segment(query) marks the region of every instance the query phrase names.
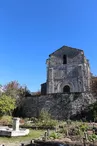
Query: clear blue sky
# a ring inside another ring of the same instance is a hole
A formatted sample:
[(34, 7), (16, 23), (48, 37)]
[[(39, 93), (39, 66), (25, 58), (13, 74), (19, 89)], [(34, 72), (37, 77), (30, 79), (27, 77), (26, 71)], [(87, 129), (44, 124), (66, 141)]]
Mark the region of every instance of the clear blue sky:
[(17, 80), (21, 84), (26, 84), (31, 91), (37, 91), (40, 87), (41, 83), (45, 82), (46, 78), (46, 66), (45, 62), (48, 57), (48, 55), (57, 49), (64, 45), (70, 46), (82, 49), (84, 50), (86, 56), (90, 61), (91, 67), (91, 71), (97, 76), (97, 0), (1, 0), (0, 3), (0, 83), (4, 85), (5, 84), (13, 80)]

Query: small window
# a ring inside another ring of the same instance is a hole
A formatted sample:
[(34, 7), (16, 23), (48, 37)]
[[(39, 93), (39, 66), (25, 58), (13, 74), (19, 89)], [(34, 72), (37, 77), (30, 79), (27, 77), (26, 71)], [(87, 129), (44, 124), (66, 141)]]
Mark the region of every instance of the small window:
[(65, 54), (63, 57), (63, 64), (67, 64), (67, 56)]

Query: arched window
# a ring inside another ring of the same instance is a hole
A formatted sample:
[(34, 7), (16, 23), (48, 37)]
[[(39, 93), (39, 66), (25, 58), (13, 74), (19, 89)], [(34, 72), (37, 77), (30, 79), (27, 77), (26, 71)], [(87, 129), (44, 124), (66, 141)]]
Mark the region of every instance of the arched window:
[(67, 56), (65, 54), (63, 57), (63, 64), (67, 64)]
[(67, 84), (65, 87), (64, 85), (63, 92), (68, 92), (69, 94), (70, 90), (70, 88)]

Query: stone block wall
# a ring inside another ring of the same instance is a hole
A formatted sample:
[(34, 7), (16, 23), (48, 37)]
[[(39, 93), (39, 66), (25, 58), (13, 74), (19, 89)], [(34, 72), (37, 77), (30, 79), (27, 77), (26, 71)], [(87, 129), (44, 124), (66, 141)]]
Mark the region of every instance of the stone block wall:
[(90, 93), (72, 93), (64, 94), (56, 93), (58, 94), (54, 94), (44, 95), (36, 96), (26, 97), (22, 102), (23, 112), (24, 112), (26, 117), (38, 117), (40, 113), (43, 109), (47, 111), (51, 114), (53, 118), (63, 120), (63, 119), (67, 119), (81, 113), (81, 111), (82, 111), (88, 107), (89, 105), (94, 103), (95, 101), (96, 103), (96, 98)]

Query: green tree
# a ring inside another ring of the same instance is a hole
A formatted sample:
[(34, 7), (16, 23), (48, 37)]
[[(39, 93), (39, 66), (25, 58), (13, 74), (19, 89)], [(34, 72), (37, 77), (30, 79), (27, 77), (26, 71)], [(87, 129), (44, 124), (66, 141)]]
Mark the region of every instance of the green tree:
[(4, 94), (0, 96), (0, 116), (5, 115), (12, 115), (13, 110), (15, 109), (16, 103), (16, 99), (11, 97), (12, 96), (8, 96)]
[(11, 97), (16, 99), (16, 102), (17, 106), (21, 104), (22, 102), (23, 97), (25, 97), (31, 95), (31, 94), (27, 87), (26, 86), (22, 86), (17, 82), (19, 81), (12, 81), (10, 82), (4, 86), (4, 91), (7, 96), (11, 96)]
[(10, 82), (4, 86), (4, 90), (6, 95), (16, 98), (18, 98), (20, 91), (19, 91), (21, 88), (20, 84), (16, 81), (12, 81)]
[(20, 97), (21, 96), (25, 96), (31, 94), (27, 87), (26, 86), (22, 86), (17, 82), (19, 81), (12, 81), (8, 83), (9, 84), (4, 85), (4, 88), (3, 86), (5, 94), (12, 97), (16, 98), (16, 99)]

